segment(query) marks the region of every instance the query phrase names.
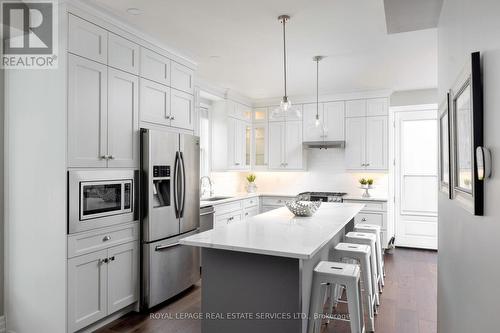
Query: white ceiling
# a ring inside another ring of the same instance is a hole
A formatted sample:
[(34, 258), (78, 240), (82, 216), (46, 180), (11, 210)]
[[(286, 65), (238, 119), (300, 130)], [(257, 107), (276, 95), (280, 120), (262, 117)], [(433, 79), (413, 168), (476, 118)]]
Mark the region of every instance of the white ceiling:
[[(198, 76), (206, 81), (222, 87), (234, 90), (255, 99), (283, 95), (282, 68), (282, 27), (276, 19), (281, 14), (291, 14), (291, 22), (287, 25), (289, 68), (289, 95), (310, 95), (315, 93), (315, 63), (311, 60), (314, 55), (328, 56), (320, 64), (320, 93), (331, 93), (383, 89), (405, 90), (437, 87), (437, 30), (433, 29), (387, 35), (383, 0), (209, 0), (86, 0), (96, 5), (101, 6), (132, 25), (196, 61), (199, 65)], [(140, 8), (143, 14), (134, 16), (127, 13), (126, 8)]]

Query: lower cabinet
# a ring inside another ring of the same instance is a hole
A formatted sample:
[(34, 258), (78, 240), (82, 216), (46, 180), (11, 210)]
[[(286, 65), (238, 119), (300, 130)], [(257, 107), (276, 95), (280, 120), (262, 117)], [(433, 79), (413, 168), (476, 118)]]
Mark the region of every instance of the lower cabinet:
[(377, 225), (381, 227), (381, 238), (382, 248), (387, 248), (388, 242), (393, 236), (392, 232), (392, 228), (388, 225), (387, 214), (387, 203), (384, 201), (362, 200), (344, 199), (344, 202), (349, 202), (366, 204), (365, 205), (364, 209), (354, 217), (354, 221), (355, 225), (361, 223)]
[(264, 213), (268, 211), (283, 207), (285, 206), (285, 202), (294, 198), (295, 197), (289, 197), (267, 196), (262, 196), (261, 199), (260, 213)]
[(74, 332), (92, 324), (101, 319), (137, 301), (139, 292), (139, 252), (138, 243), (134, 241), (69, 259), (67, 268), (68, 290), (68, 332)]
[(236, 200), (231, 202), (218, 205), (214, 205), (214, 228), (218, 228), (236, 222), (244, 220), (247, 218), (260, 214), (260, 205), (258, 197), (253, 197), (251, 198)]

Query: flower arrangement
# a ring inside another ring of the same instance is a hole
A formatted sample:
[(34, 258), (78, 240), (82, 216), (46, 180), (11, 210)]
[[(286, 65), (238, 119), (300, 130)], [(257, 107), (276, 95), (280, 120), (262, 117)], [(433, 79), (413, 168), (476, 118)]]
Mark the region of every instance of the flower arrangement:
[(247, 192), (250, 193), (255, 193), (257, 188), (256, 183), (255, 185), (256, 175), (254, 174), (250, 174), (246, 176), (246, 179), (248, 183), (246, 187)]
[(254, 174), (250, 174), (246, 176), (246, 181), (247, 179), (248, 183), (254, 183), (256, 179), (256, 175)]

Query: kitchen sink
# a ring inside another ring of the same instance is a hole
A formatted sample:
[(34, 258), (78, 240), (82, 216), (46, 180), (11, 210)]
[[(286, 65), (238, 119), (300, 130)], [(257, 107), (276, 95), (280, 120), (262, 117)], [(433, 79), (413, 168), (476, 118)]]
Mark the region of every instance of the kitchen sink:
[(215, 197), (205, 198), (201, 199), (201, 201), (215, 201), (227, 199), (232, 198), (232, 197), (216, 196)]

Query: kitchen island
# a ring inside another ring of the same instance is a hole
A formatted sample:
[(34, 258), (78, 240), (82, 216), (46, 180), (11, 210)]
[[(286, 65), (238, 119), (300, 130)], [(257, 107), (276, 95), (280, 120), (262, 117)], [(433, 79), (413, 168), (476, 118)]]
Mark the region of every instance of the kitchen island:
[(365, 205), (355, 203), (323, 203), (313, 217), (296, 217), (284, 207), (248, 219), (182, 239), (180, 244), (201, 247), (203, 264), (202, 275), (202, 333), (249, 333), (306, 332), (313, 269), (319, 261), (328, 259), (329, 250), (342, 240), (344, 233), (352, 229), (354, 217)]

